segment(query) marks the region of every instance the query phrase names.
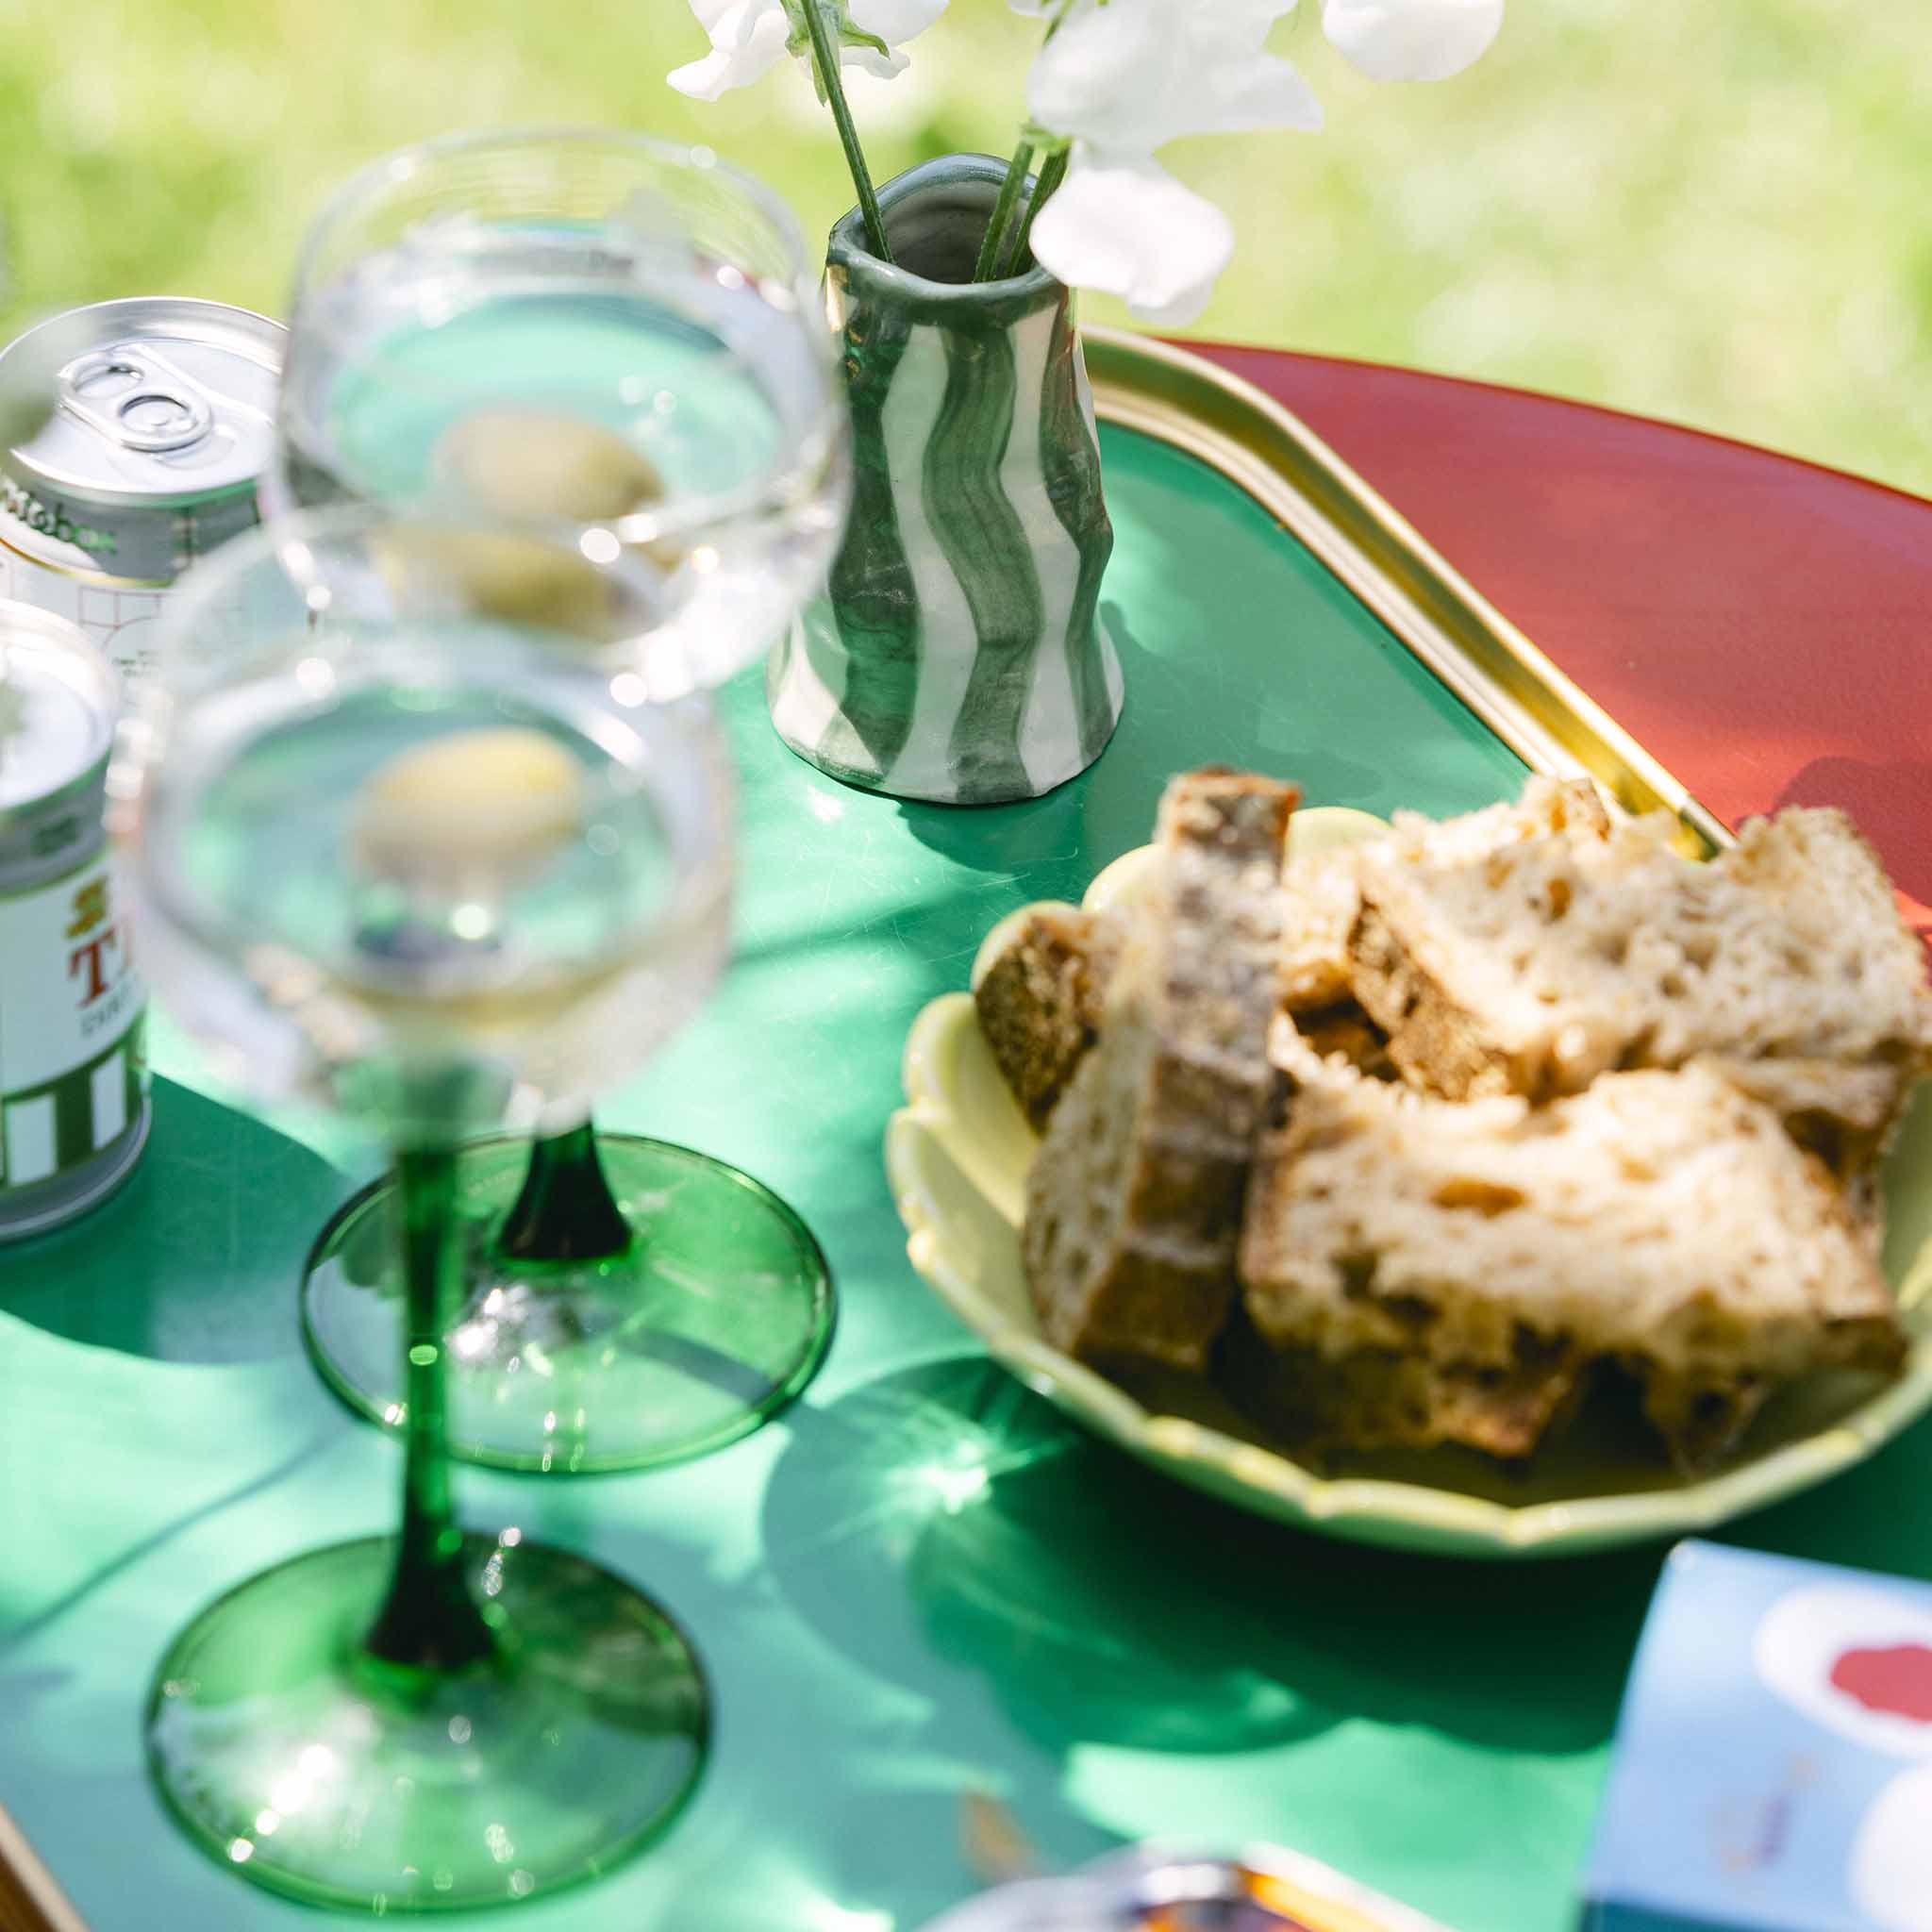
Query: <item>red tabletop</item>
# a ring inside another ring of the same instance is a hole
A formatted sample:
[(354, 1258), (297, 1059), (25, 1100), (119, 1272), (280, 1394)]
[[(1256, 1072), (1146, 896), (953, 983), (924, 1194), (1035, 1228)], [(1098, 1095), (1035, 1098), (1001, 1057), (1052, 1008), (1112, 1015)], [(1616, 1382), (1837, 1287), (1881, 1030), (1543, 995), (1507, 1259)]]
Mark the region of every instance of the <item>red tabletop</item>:
[(1770, 452), (1657, 423), (1540, 395), (1385, 367), (1235, 346), (1191, 344), (1286, 404), (1387, 497), (1440, 551), (1707, 805), (1730, 824), (1790, 804), (1842, 806), (1880, 851), (1917, 925), (1932, 938), (1932, 503)]

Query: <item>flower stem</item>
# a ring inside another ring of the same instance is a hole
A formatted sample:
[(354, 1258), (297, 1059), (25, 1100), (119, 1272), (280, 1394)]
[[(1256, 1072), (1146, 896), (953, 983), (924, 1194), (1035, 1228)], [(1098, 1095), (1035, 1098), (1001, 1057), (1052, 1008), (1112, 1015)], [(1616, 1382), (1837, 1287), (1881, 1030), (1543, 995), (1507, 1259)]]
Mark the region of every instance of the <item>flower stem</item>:
[(363, 1646), (371, 1657), (406, 1674), (459, 1670), (489, 1661), (495, 1653), (494, 1639), (463, 1578), (463, 1538), (453, 1512), (446, 1429), (444, 1363), (445, 1337), (460, 1290), (464, 1251), (457, 1204), (457, 1154), (452, 1146), (404, 1151), (398, 1158), (397, 1177), (404, 1226), (408, 1368), (403, 1518), (391, 1589)]
[(1009, 226), (1031, 166), (1034, 150), (1033, 142), (1024, 137), (1014, 151), (991, 216), (972, 278), (977, 284), (993, 278), (996, 266), (1002, 259)]
[(1024, 215), (1012, 238), (1008, 255), (1001, 264), (1000, 275), (1005, 276), (1022, 273), (1027, 260), (1032, 228), (1040, 211), (1064, 179), (1069, 164), (1069, 150), (1063, 146), (1050, 156), (1041, 169), (1033, 192), (1026, 205)]
[(806, 0), (804, 10), (820, 80), (834, 118), (858, 199), (870, 249), (882, 261), (891, 263), (892, 259), (883, 220), (855, 124), (844, 92), (838, 52), (824, 15), (824, 0)]

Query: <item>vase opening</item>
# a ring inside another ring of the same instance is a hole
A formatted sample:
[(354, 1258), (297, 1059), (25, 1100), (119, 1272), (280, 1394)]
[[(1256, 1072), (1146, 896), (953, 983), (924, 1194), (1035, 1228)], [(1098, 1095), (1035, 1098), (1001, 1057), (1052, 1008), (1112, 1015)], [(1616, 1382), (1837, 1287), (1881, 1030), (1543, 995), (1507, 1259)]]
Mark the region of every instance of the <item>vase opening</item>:
[(932, 282), (961, 285), (972, 283), (978, 256), (998, 195), (999, 184), (994, 180), (970, 178), (928, 183), (885, 209), (886, 227), (896, 267)]

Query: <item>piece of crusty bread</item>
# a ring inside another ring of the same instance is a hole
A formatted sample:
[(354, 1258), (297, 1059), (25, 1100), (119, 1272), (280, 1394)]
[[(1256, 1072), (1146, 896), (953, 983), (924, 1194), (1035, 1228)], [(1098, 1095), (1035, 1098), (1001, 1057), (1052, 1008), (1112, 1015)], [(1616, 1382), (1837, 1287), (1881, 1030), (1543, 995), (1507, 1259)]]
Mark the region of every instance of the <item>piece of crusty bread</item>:
[(1120, 951), (1120, 924), (1110, 917), (1063, 906), (1041, 906), (1018, 922), (974, 983), (974, 993), (980, 1024), (1001, 1072), (1036, 1131), (1040, 1133), (1098, 1034), (1106, 990)]
[[(1868, 1063), (1809, 1058), (1748, 1058), (1710, 1055), (1699, 1060), (1778, 1115), (1790, 1138), (1847, 1185), (1872, 1176), (1904, 1110), (1916, 1076), (1912, 1069), (1881, 1059)], [(1868, 1204), (1875, 1227), (1875, 1199)]]
[[(980, 1026), (1008, 1086), (1037, 1133), (1041, 1133), (1099, 1033), (1108, 984), (1119, 960), (1123, 938), (1120, 917), (1049, 903), (1027, 909), (976, 974), (973, 989)], [(1324, 1054), (1340, 1053), (1363, 1071), (1387, 1078), (1396, 1077), (1382, 1034), (1347, 992), (1345, 978), (1318, 980), (1341, 987), (1336, 997), (1316, 1008), (1302, 1002), (1297, 1010), (1303, 1030)], [(1283, 929), (1300, 923), (1305, 933), (1324, 923), (1335, 927), (1335, 937), (1308, 944), (1301, 954), (1305, 988), (1329, 970), (1316, 957), (1324, 948), (1334, 956), (1338, 974), (1345, 963), (1346, 931), (1355, 910), (1353, 880), (1331, 871), (1312, 874), (1307, 882), (1317, 896), (1311, 901), (1293, 884), (1283, 885)], [(1343, 884), (1348, 893), (1347, 918), (1337, 924), (1332, 904), (1321, 899)]]
[[(1108, 981), (1120, 956), (1119, 920), (1056, 903), (1035, 908), (1011, 924), (996, 953), (977, 972), (973, 989), (981, 1026), (1007, 1083), (1037, 1131), (1043, 1127), (1097, 1034)], [(1282, 988), (1286, 1005), (1326, 1032), (1323, 1051), (1343, 1051), (1365, 1067), (1388, 1068), (1381, 1041), (1350, 993), (1348, 939), (1360, 906), (1356, 867), (1364, 846), (1348, 846), (1288, 861), (1284, 875)], [(1398, 813), (1392, 834), (1403, 850), (1426, 850), (1447, 859), (1486, 853), (1496, 846), (1551, 833), (1607, 838), (1611, 823), (1591, 783), (1531, 776), (1522, 798), (1441, 823)]]
[[(1360, 902), (1350, 941), (1352, 988), (1391, 1039), (1391, 1053), (1409, 1081), (1449, 1098), (1514, 1091), (1537, 1099), (1578, 1091), (1611, 1068), (1674, 1067), (1696, 1056), (1809, 1063), (1763, 1077), (1804, 1095), (1780, 1112), (1837, 1123), (1832, 1136), (1864, 1159), (1881, 1143), (1913, 1078), (1932, 1061), (1932, 1005), (1921, 945), (1900, 916), (1882, 869), (1844, 816), (1835, 810), (1794, 809), (1746, 825), (1737, 847), (1706, 863), (1691, 862), (1642, 831), (1620, 826), (1606, 841), (1536, 838), (1465, 858), (1376, 847), (1359, 866)], [(1874, 1067), (1896, 1070), (1890, 1085)]]
[(1507, 1457), (1529, 1454), (1592, 1363), (1616, 1361), (1639, 1377), (1648, 1413), (1682, 1464), (1702, 1464), (1728, 1444), (1771, 1390), (1821, 1367), (1896, 1372), (1906, 1349), (1888, 1288), (1839, 1190), (1785, 1135), (1775, 1115), (1707, 1068), (1603, 1074), (1585, 1093), (1536, 1108), (1516, 1095), (1450, 1103), (1357, 1077), (1315, 1058), (1289, 1028), (1273, 1041), (1291, 1081), (1284, 1124), (1264, 1136), (1252, 1180), (1239, 1262), (1248, 1319), (1281, 1359), (1281, 1383), (1300, 1411), (1284, 1419), (1309, 1438), (1354, 1448), (1461, 1442)]
[(1438, 822), (1414, 813), (1397, 812), (1389, 837), (1291, 860), (1286, 876), (1291, 904), (1284, 918), (1284, 997), (1291, 1011), (1330, 1007), (1352, 997), (1349, 941), (1360, 908), (1359, 876), (1363, 862), (1373, 855), (1391, 857), (1398, 864), (1424, 858), (1441, 864), (1463, 864), (1507, 846), (1545, 837), (1601, 842), (1611, 835), (1611, 821), (1593, 785), (1586, 779), (1563, 780), (1532, 774), (1520, 799)]
[(1265, 1035), (1278, 999), (1282, 853), (1295, 789), (1265, 779), (1210, 769), (1175, 779), (1162, 799), (1157, 841), (1162, 852), (1160, 875), (1145, 899), (1126, 913), (1123, 956), (1108, 986), (1098, 1044), (1082, 1058), (1070, 1089), (1057, 1108), (1028, 1175), (1023, 1244), (1026, 1273), (1046, 1340), (1088, 1359), (1140, 1356), (1200, 1371), (1233, 1301), (1235, 1253), (1249, 1167), (1273, 1083)]
[(1348, 976), (1348, 939), (1359, 906), (1356, 872), (1360, 847), (1344, 847), (1291, 861), (1285, 875), (1282, 976), (1283, 1000), (1291, 1009), (1308, 1010), (1330, 1007), (1352, 998)]

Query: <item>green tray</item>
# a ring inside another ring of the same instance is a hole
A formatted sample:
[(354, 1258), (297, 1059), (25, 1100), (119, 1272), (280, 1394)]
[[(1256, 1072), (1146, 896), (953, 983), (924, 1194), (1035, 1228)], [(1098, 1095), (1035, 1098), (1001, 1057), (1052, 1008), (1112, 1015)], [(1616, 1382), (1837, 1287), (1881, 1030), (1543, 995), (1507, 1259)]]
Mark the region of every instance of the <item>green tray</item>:
[[(755, 673), (726, 695), (743, 772), (744, 864), (738, 966), (701, 1019), (599, 1117), (728, 1157), (797, 1204), (827, 1249), (843, 1300), (840, 1335), (820, 1379), (781, 1421), (713, 1458), (645, 1477), (557, 1481), (463, 1472), (463, 1513), (576, 1548), (648, 1585), (695, 1635), (716, 1688), (716, 1750), (693, 1807), (655, 1851), (595, 1887), (517, 1909), (529, 1932), (911, 1932), (977, 1883), (959, 1849), (963, 1800), (993, 1794), (1054, 1865), (1148, 1834), (1274, 1839), (1471, 1932), (1560, 1932), (1590, 1824), (1619, 1691), (1658, 1557), (1651, 1551), (1509, 1572), (1323, 1542), (1197, 1496), (1093, 1440), (996, 1366), (910, 1271), (879, 1155), (908, 1026), (932, 997), (963, 987), (981, 935), (1025, 900), (1075, 897), (1107, 861), (1145, 839), (1166, 776), (1214, 758), (1296, 774), (1314, 802), (1455, 812), (1516, 791), (1525, 759), (1284, 524), (1296, 522), (1160, 436), (1164, 355), (1135, 386), (1129, 348), (1098, 341), (1093, 361), (1119, 547), (1107, 587), (1127, 673), (1127, 716), (1091, 774), (1038, 803), (982, 811), (911, 807), (841, 789), (785, 753), (769, 730)], [(0, 1801), (92, 1932), (292, 1932), (323, 1922), (229, 1878), (168, 1824), (141, 1765), (141, 1703), (166, 1640), (215, 1591), (302, 1548), (393, 1524), (396, 1445), (347, 1419), (313, 1380), (294, 1330), (294, 1278), (308, 1236), (369, 1158), (270, 1129), (197, 1094), (198, 1066), (163, 1026), (152, 1149), (129, 1187), (86, 1223), (0, 1259)], [(1932, 1446), (1921, 1430), (1819, 1494), (1751, 1522), (1759, 1544), (1932, 1574)], [(1569, 756), (1611, 758), (1620, 788), (1667, 785), (1592, 725)], [(1346, 544), (1343, 514), (1319, 514), (1310, 541), (1362, 554), (1381, 511), (1341, 492), (1368, 521)], [(1507, 648), (1524, 683), (1508, 702), (1537, 730), (1552, 687)], [(1287, 433), (1224, 384), (1213, 393), (1257, 435)], [(1457, 588), (1431, 619), (1454, 639)]]

